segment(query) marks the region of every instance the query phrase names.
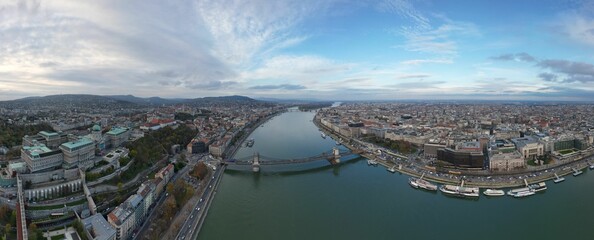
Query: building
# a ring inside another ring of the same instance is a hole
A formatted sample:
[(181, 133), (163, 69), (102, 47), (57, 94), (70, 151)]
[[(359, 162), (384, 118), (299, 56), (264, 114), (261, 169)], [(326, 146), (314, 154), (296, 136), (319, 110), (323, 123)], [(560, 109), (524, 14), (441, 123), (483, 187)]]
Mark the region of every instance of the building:
[(463, 142), (457, 145), (455, 149), (449, 148), (437, 149), (437, 160), (444, 161), (453, 164), (454, 166), (474, 168), (484, 168), (484, 155), (479, 142), (475, 141), (476, 142)]
[(493, 171), (509, 171), (517, 169), (521, 169), (526, 167), (526, 162), (522, 155), (517, 151), (515, 150), (511, 152), (498, 151), (496, 150), (491, 153), (489, 160), (489, 168)]
[(166, 183), (169, 182), (174, 173), (174, 168), (173, 164), (168, 164), (167, 166), (158, 171), (155, 175), (157, 177), (159, 177), (163, 179)]
[(36, 172), (44, 170), (50, 170), (61, 166), (63, 162), (64, 158), (63, 153), (59, 150), (53, 150), (49, 148), (43, 144), (37, 144), (32, 146), (23, 146), (21, 150), (21, 157), (25, 162), (30, 172)]
[(203, 153), (207, 151), (209, 149), (205, 140), (201, 140), (193, 139), (187, 146), (187, 152), (193, 154)]
[(31, 136), (24, 136), (22, 146), (33, 146), (38, 144), (42, 144), (50, 149), (55, 150), (63, 143), (68, 142), (68, 135), (64, 133), (60, 132), (54, 132), (40, 131), (37, 135)]
[(427, 143), (423, 145), (424, 155), (427, 157), (437, 157), (437, 151), (440, 149), (444, 149), (446, 146), (444, 144), (432, 143)]
[(148, 214), (150, 207), (153, 203), (156, 198), (155, 194), (154, 196), (156, 186), (155, 186), (153, 181), (148, 181), (143, 183), (142, 183), (138, 190), (137, 189), (137, 194), (141, 196), (143, 199), (143, 204), (144, 212)]
[(81, 220), (84, 227), (88, 239), (95, 240), (115, 240), (117, 233), (113, 226), (108, 223), (104, 217), (100, 213)]
[(74, 168), (79, 166), (84, 167), (92, 166), (94, 164), (93, 160), (95, 155), (95, 147), (94, 143), (91, 139), (85, 138), (80, 138), (74, 141), (68, 142), (61, 144), (59, 148), (63, 151), (64, 159), (63, 168), (67, 169)]
[(554, 151), (558, 151), (562, 150), (573, 149), (581, 150), (585, 149), (586, 144), (585, 144), (580, 140), (576, 138), (572, 138), (570, 139), (561, 139), (554, 141)]
[[(129, 238), (135, 227), (137, 221), (135, 211), (135, 207), (130, 200), (137, 195), (132, 195), (124, 202), (118, 206), (111, 212), (107, 216), (108, 222), (115, 228), (116, 232), (116, 240), (124, 240)], [(140, 203), (138, 201), (137, 205)]]
[(222, 157), (225, 149), (225, 145), (220, 141), (219, 141), (209, 145), (209, 153), (215, 157), (220, 158)]
[(526, 136), (524, 137), (511, 139), (511, 140), (515, 145), (517, 150), (522, 154), (525, 159), (530, 158), (534, 158), (537, 156), (542, 156), (544, 153), (544, 145), (536, 139), (530, 136)]
[(107, 145), (113, 148), (116, 148), (120, 146), (129, 139), (130, 135), (130, 129), (125, 127), (112, 127), (111, 130), (106, 133)]

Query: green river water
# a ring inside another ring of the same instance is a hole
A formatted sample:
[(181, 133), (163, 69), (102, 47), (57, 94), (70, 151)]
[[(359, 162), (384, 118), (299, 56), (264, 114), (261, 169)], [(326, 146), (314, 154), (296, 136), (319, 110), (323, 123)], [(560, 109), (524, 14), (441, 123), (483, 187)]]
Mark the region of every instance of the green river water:
[[(547, 191), (522, 199), (515, 199), (508, 196), (489, 198), (482, 195), (478, 200), (459, 199), (411, 188), (408, 184), (408, 176), (389, 172), (383, 167), (371, 167), (362, 159), (334, 167), (330, 166), (306, 171), (285, 173), (265, 172), (258, 173), (231, 171), (225, 173), (198, 239), (355, 239), (594, 239), (594, 174), (587, 171), (579, 177), (566, 176), (566, 181), (558, 184), (549, 181)], [(236, 154), (237, 158), (253, 155), (254, 150), (265, 156), (283, 158), (295, 158), (313, 156), (332, 149), (336, 143), (330, 138), (322, 139), (316, 126), (312, 122), (314, 112), (288, 112), (275, 117), (252, 133), (255, 143), (252, 148), (243, 148)]]

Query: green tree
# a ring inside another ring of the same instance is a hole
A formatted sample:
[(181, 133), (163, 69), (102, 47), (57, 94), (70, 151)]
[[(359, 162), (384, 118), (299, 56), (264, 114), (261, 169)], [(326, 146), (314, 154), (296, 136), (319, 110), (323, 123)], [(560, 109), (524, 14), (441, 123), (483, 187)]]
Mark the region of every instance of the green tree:
[(12, 227), (10, 223), (8, 223), (4, 226), (4, 230), (5, 236), (9, 235), (9, 234), (11, 231)]
[(38, 229), (36, 224), (35, 223), (31, 223), (29, 226), (28, 230), (28, 234), (29, 240), (33, 240), (42, 239), (43, 237), (41, 233), (41, 235), (39, 234), (40, 232)]

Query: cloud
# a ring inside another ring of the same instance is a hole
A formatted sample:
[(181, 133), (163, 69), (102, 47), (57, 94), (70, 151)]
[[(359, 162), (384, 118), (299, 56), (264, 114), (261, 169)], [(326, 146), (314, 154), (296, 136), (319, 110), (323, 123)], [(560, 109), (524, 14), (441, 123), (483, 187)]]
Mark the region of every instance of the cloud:
[(432, 76), (428, 74), (403, 74), (405, 75), (401, 75), (394, 77), (397, 79), (406, 79), (423, 78), (427, 78)]
[(452, 64), (454, 60), (450, 59), (415, 59), (411, 60), (401, 61), (400, 64), (405, 65), (418, 65), (428, 63), (447, 64)]
[(442, 16), (438, 17), (441, 21), (437, 27), (428, 27), (424, 26), (420, 27), (401, 27), (401, 29), (396, 31), (405, 37), (406, 40), (404, 44), (396, 47), (401, 47), (408, 51), (438, 55), (439, 56), (446, 56), (450, 58), (457, 55), (458, 51), (458, 38), (466, 36), (479, 36), (480, 34), (476, 25), (468, 22), (454, 21)]
[(533, 62), (537, 61), (534, 57), (524, 52), (520, 52), (522, 53), (510, 54), (503, 54), (498, 56), (490, 57), (490, 59), (504, 61), (509, 61), (528, 62)]
[(343, 73), (349, 70), (353, 64), (339, 63), (327, 58), (314, 55), (279, 55), (265, 60), (261, 65), (251, 70), (243, 72), (241, 78), (246, 81), (261, 80), (276, 80), (280, 79), (296, 81), (309, 81)]
[[(556, 73), (564, 74), (567, 77), (561, 81), (566, 82), (581, 82), (583, 83), (594, 82), (594, 65), (589, 63), (571, 61), (554, 59), (547, 60), (542, 60), (536, 65), (542, 68), (550, 70)], [(549, 81), (554, 79), (549, 76)], [(547, 76), (546, 72), (544, 75)], [(542, 76), (542, 74), (538, 76)]]
[(287, 90), (299, 90), (306, 89), (306, 87), (302, 85), (286, 84), (281, 84), (279, 85), (259, 85), (250, 87), (250, 89), (261, 90), (280, 90), (278, 89)]
[(594, 11), (589, 12), (579, 11), (570, 11), (560, 15), (557, 20), (553, 26), (553, 34), (560, 37), (565, 38), (573, 42), (590, 47), (594, 47), (594, 19), (592, 15)]
[[(221, 94), (210, 90), (236, 87), (246, 72), (252, 72), (262, 65), (263, 59), (275, 58), (280, 50), (303, 43), (308, 37), (295, 29), (305, 19), (324, 12), (335, 1), (283, 0), (271, 2), (262, 0), (236, 1), (232, 0), (178, 1), (171, 2), (134, 0), (128, 1), (67, 1), (63, 0), (47, 1), (17, 0), (0, 2), (0, 72), (11, 72), (23, 79), (45, 83), (32, 86), (12, 85), (22, 92), (77, 93), (82, 88), (93, 88), (96, 94), (126, 94), (133, 88), (135, 93), (152, 91), (166, 87), (167, 94), (176, 96), (180, 94), (202, 95)], [(325, 68), (309, 69), (313, 74), (334, 71), (328, 64)], [(106, 87), (99, 88), (94, 87), (100, 83)]]
[(556, 74), (548, 73), (541, 73), (537, 76), (540, 78), (545, 81), (553, 82), (557, 80), (558, 76)]

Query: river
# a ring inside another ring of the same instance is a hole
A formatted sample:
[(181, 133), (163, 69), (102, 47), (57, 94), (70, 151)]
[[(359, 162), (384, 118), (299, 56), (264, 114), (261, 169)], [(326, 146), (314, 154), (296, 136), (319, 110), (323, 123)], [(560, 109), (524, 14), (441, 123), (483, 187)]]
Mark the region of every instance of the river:
[[(259, 173), (226, 171), (198, 239), (365, 239), (592, 239), (594, 191), (594, 174), (587, 171), (579, 177), (566, 176), (566, 181), (558, 184), (547, 182), (548, 190), (523, 199), (515, 199), (508, 196), (492, 198), (482, 196), (477, 200), (459, 199), (411, 188), (407, 183), (408, 176), (389, 172), (383, 167), (370, 167), (364, 159), (335, 167), (331, 166), (312, 170), (286, 173), (264, 172)], [(241, 148), (235, 157), (251, 156), (256, 151), (263, 155), (282, 158), (295, 158), (312, 156), (330, 150), (336, 143), (330, 138), (322, 139), (316, 126), (311, 122), (314, 112), (288, 112), (275, 117), (253, 132), (249, 137), (256, 139), (253, 148)]]

